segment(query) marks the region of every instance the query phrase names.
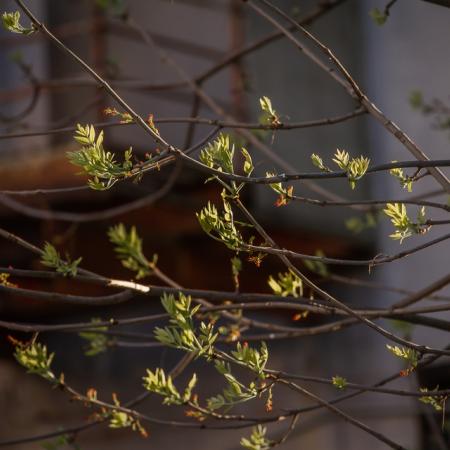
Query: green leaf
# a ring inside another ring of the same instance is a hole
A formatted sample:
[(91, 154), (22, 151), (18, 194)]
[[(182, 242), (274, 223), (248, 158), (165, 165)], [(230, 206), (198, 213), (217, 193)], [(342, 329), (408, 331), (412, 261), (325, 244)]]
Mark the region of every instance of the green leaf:
[(246, 344), (237, 343), (236, 350), (231, 352), (231, 354), (235, 360), (239, 362), (246, 367), (256, 373), (261, 377), (259, 378), (264, 378), (264, 370), (266, 366), (268, 360), (269, 354), (267, 346), (264, 341), (263, 341), (259, 350), (253, 348)]
[(349, 163), (349, 153), (346, 151), (337, 149), (333, 159), (332, 160), (338, 165), (340, 169), (345, 170), (347, 170)]
[[(220, 241), (232, 250), (239, 250), (245, 242), (237, 226), (237, 222), (235, 222), (232, 207), (224, 198), (223, 200), (223, 209), (220, 213), (217, 209), (216, 206), (208, 202), (207, 206), (202, 209), (199, 213), (196, 213), (197, 218), (204, 232), (214, 239)], [(241, 223), (240, 223), (240, 225), (246, 225)]]
[[(328, 268), (326, 264), (319, 260), (305, 260), (307, 259), (303, 260), (303, 264), (307, 267), (307, 269), (314, 273), (315, 273), (325, 278), (329, 276), (329, 272)], [(315, 251), (315, 256), (321, 257), (325, 257), (325, 253), (321, 250), (319, 249)]]
[(234, 169), (233, 162), (235, 147), (229, 135), (221, 134), (210, 144), (200, 152), (200, 159), (202, 163), (211, 168), (228, 173), (234, 174)]
[(354, 189), (356, 185), (356, 181), (361, 179), (365, 174), (368, 168), (371, 160), (365, 157), (361, 156), (353, 159), (349, 162), (347, 169), (347, 175), (351, 188)]
[(392, 319), (389, 321), (394, 329), (398, 332), (402, 334), (405, 338), (409, 338), (411, 335), (414, 329), (414, 325), (408, 322), (400, 320), (396, 320)]
[(250, 176), (254, 169), (254, 167), (251, 156), (248, 151), (244, 148), (242, 148), (241, 151), (244, 158), (244, 164), (243, 168), (244, 172), (247, 176)]
[(314, 153), (311, 156), (311, 160), (314, 166), (318, 167), (321, 170), (327, 172), (331, 172), (331, 170), (329, 168), (324, 165), (322, 158), (318, 155)]
[(384, 25), (388, 17), (388, 16), (377, 8), (373, 8), (369, 13), (370, 16), (376, 24), (380, 26)]
[(396, 231), (389, 236), (393, 239), (400, 240), (400, 244), (406, 238), (411, 236), (414, 234), (424, 234), (430, 228), (426, 226), (425, 208), (421, 207), (419, 210), (416, 223), (409, 218), (405, 204), (401, 203), (388, 203), (383, 211), (390, 219)]
[(74, 276), (77, 274), (78, 266), (81, 263), (82, 259), (81, 257), (71, 262), (70, 256), (66, 255), (66, 260), (62, 259), (59, 253), (54, 246), (47, 242), (46, 241), (41, 258), (41, 263), (46, 266), (56, 269), (57, 272), (63, 274), (63, 276)]
[(239, 275), (242, 269), (242, 262), (240, 258), (236, 256), (232, 258), (231, 257), (230, 263), (231, 261), (231, 267), (233, 279), (234, 284), (236, 289), (239, 289)]
[[(108, 327), (96, 327), (91, 330), (80, 332), (79, 336), (89, 342), (84, 352), (86, 356), (94, 356), (99, 354), (105, 352), (110, 344), (110, 341), (107, 335), (100, 333), (95, 331), (106, 331)], [(93, 325), (101, 321), (99, 319), (94, 317), (91, 321)]]
[(97, 190), (105, 190), (111, 188), (114, 184), (120, 180), (131, 176), (130, 170), (132, 169), (132, 150), (130, 147), (124, 154), (124, 159), (123, 163), (116, 162), (114, 154), (105, 150), (103, 146), (103, 140), (104, 136), (102, 130), (97, 136), (94, 127), (91, 125), (82, 126), (77, 123), (77, 129), (74, 136), (75, 141), (83, 146), (79, 151), (67, 152), (68, 159), (71, 163), (82, 168), (92, 178), (87, 181), (90, 188)]
[(101, 8), (106, 11), (109, 12), (114, 15), (120, 15), (124, 13), (126, 9), (125, 6), (125, 1), (123, 0), (96, 0), (96, 4)]
[[(349, 183), (353, 190), (356, 186), (356, 182), (364, 176), (368, 169), (370, 163), (370, 159), (362, 156), (352, 159), (347, 151), (337, 149), (333, 159), (333, 162), (337, 164), (340, 169), (346, 172)], [(311, 156), (312, 163), (321, 170), (325, 172), (332, 172), (323, 162), (322, 158), (318, 155), (313, 153)]]
[(19, 363), (26, 368), (28, 373), (36, 374), (50, 381), (55, 381), (56, 379), (51, 369), (51, 364), (54, 358), (54, 353), (49, 354), (45, 345), (37, 342), (32, 342), (31, 344), (14, 341), (15, 347), (15, 351), (14, 356)]
[(258, 396), (258, 391), (256, 388), (255, 383), (250, 383), (248, 387), (242, 383), (232, 374), (230, 364), (220, 360), (216, 360), (215, 365), (216, 370), (224, 377), (227, 383), (227, 387), (222, 392), (222, 393), (207, 399), (207, 408), (211, 411), (215, 411), (224, 408), (229, 409), (238, 404), (252, 400)]
[(28, 28), (23, 27), (20, 23), (20, 12), (18, 11), (9, 13), (5, 12), (2, 15), (2, 21), (4, 28), (11, 32), (25, 35), (29, 35), (35, 32), (36, 30), (33, 25)]
[(204, 356), (210, 358), (214, 350), (214, 344), (218, 336), (212, 324), (206, 324), (201, 321), (199, 330), (195, 329), (193, 318), (197, 312), (201, 305), (191, 306), (191, 297), (179, 293), (178, 300), (171, 294), (164, 294), (161, 299), (162, 305), (170, 316), (170, 326), (162, 328), (157, 327), (154, 332), (156, 339), (165, 345), (181, 349), (192, 352), (196, 352), (197, 356)]
[(267, 432), (266, 428), (261, 425), (258, 425), (252, 429), (252, 433), (248, 439), (243, 437), (240, 442), (241, 446), (248, 450), (268, 450), (273, 446), (273, 442), (269, 440), (266, 436), (266, 432)]
[(174, 385), (172, 379), (170, 375), (166, 376), (166, 375), (163, 369), (158, 368), (153, 372), (147, 368), (147, 376), (143, 378), (144, 382), (144, 387), (149, 391), (161, 395), (163, 398), (163, 404), (170, 405), (179, 405), (183, 404), (183, 399), (178, 391)]
[(0, 273), (0, 285), (6, 286), (9, 287), (17, 287), (17, 285), (9, 281), (10, 275), (9, 273)]
[(291, 271), (287, 272), (278, 274), (278, 279), (276, 279), (272, 276), (269, 277), (268, 282), (269, 286), (272, 290), (274, 294), (285, 297), (289, 296), (298, 297), (303, 297), (303, 284), (301, 279), (295, 274)]
[(334, 386), (339, 389), (345, 389), (345, 388), (347, 385), (347, 381), (344, 377), (338, 376), (333, 376), (332, 379), (333, 386)]
[(375, 228), (377, 224), (377, 216), (372, 213), (373, 212), (369, 212), (364, 214), (362, 218), (354, 216), (346, 220), (345, 223), (346, 228), (356, 234), (360, 233), (368, 229)]
[[(284, 187), (282, 183), (278, 182), (279, 183), (272, 183), (269, 185), (272, 190), (280, 195), (274, 205), (278, 207), (287, 205), (292, 199), (293, 197), (293, 186)], [(276, 176), (276, 174), (271, 172), (266, 172), (266, 177), (269, 178)]]
[(412, 108), (418, 110), (422, 109), (424, 103), (423, 99), (423, 95), (421, 91), (415, 90), (410, 93), (409, 100), (409, 102)]
[[(389, 171), (391, 175), (398, 179), (402, 187), (402, 188), (407, 189), (408, 192), (412, 192), (413, 179), (412, 178), (405, 175), (403, 169), (401, 168), (394, 168)], [(398, 161), (392, 161), (394, 163)]]
[(134, 226), (128, 231), (123, 224), (119, 224), (109, 228), (108, 235), (111, 242), (115, 245), (114, 249), (119, 259), (124, 267), (135, 272), (136, 272), (136, 279), (142, 279), (152, 274), (152, 270), (156, 267), (158, 256), (154, 254), (151, 262), (144, 255), (142, 247), (143, 243)]
[(419, 352), (413, 349), (396, 346), (386, 345), (387, 349), (394, 355), (399, 358), (406, 360), (409, 364), (409, 367), (404, 371), (402, 371), (402, 375), (407, 375), (414, 370), (417, 366), (420, 356)]
[[(419, 399), (422, 403), (431, 405), (437, 412), (443, 411), (446, 399), (446, 397), (442, 396), (431, 396), (425, 395), (419, 398)], [(426, 393), (430, 392), (427, 388), (420, 388), (420, 392), (425, 393)], [(439, 390), (439, 387), (434, 388), (431, 392)]]
[[(140, 433), (142, 437), (149, 437), (147, 432), (138, 419), (131, 414), (127, 412), (117, 409), (112, 410), (104, 413), (106, 417), (109, 417), (109, 427), (115, 429), (125, 428), (129, 428)], [(116, 394), (113, 394), (113, 399), (114, 403), (117, 407), (121, 406)]]
[(44, 450), (65, 450), (69, 448), (76, 450), (82, 450), (74, 441), (73, 436), (67, 435), (69, 434), (65, 434), (55, 438), (54, 440), (50, 441), (43, 442), (41, 445)]
[(267, 123), (275, 127), (282, 125), (280, 119), (277, 113), (273, 108), (270, 98), (264, 96), (259, 99), (261, 110), (264, 112), (260, 120), (261, 123)]
[(196, 385), (198, 380), (196, 374), (194, 373), (184, 391), (182, 398), (184, 403), (186, 403), (191, 400), (192, 394), (192, 392)]

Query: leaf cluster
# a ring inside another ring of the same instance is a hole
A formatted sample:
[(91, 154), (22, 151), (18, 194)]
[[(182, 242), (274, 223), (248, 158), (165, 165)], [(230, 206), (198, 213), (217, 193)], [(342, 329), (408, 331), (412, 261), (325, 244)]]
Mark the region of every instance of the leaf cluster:
[[(399, 181), (402, 188), (407, 189), (408, 192), (412, 192), (412, 187), (414, 180), (413, 178), (406, 175), (405, 174), (402, 168), (392, 168), (394, 169), (390, 169), (389, 173)], [(394, 163), (397, 161), (391, 161)]]
[[(108, 336), (104, 334), (95, 331), (106, 331), (108, 327), (96, 327), (91, 330), (80, 332), (79, 336), (87, 341), (88, 345), (84, 352), (86, 356), (93, 356), (97, 355), (106, 351), (110, 343)], [(90, 321), (94, 324), (101, 320), (94, 318)]]
[(33, 24), (29, 28), (23, 27), (20, 23), (20, 12), (18, 11), (9, 13), (5, 12), (2, 15), (2, 23), (4, 28), (9, 31), (13, 33), (21, 34), (25, 35), (29, 35), (37, 31)]
[(265, 124), (269, 124), (275, 128), (281, 126), (281, 121), (279, 116), (275, 109), (273, 108), (272, 103), (270, 97), (264, 96), (259, 99), (261, 110), (262, 110), (262, 114), (260, 118), (260, 123)]
[[(444, 405), (445, 405), (446, 397), (444, 396), (433, 396), (425, 395), (419, 398), (419, 399), (422, 403), (431, 405), (436, 411), (443, 411)], [(428, 388), (420, 388), (420, 392), (424, 393), (425, 394), (429, 392)], [(430, 392), (438, 391), (438, 387), (437, 387)]]
[(10, 287), (17, 287), (17, 285), (9, 281), (10, 275), (9, 273), (0, 273), (0, 285)]
[(385, 24), (388, 18), (388, 14), (382, 11), (378, 8), (374, 8), (370, 10), (369, 14), (373, 21), (379, 26), (381, 26)]
[(405, 204), (401, 203), (387, 203), (386, 207), (383, 211), (390, 219), (396, 231), (389, 236), (393, 239), (400, 240), (400, 244), (406, 238), (411, 236), (414, 234), (423, 234), (429, 229), (426, 225), (425, 207), (422, 206), (419, 210), (416, 221), (415, 223), (409, 218)]
[(268, 282), (269, 286), (272, 290), (274, 294), (285, 297), (289, 296), (296, 297), (303, 297), (303, 284), (301, 279), (295, 274), (290, 270), (287, 272), (278, 274), (278, 279), (276, 279), (272, 276), (269, 277)]
[(352, 189), (356, 188), (356, 181), (362, 178), (366, 172), (368, 168), (370, 163), (370, 159), (363, 156), (358, 157), (350, 159), (349, 153), (346, 151), (337, 149), (333, 161), (338, 165), (340, 169), (346, 171), (349, 182)]
[(77, 274), (78, 266), (82, 260), (82, 256), (73, 261), (72, 262), (70, 258), (66, 253), (66, 260), (62, 259), (59, 253), (53, 245), (47, 242), (44, 247), (43, 252), (41, 256), (41, 263), (46, 266), (52, 268), (56, 270), (56, 272), (60, 273), (64, 276), (74, 276)]
[[(328, 268), (326, 264), (319, 260), (303, 260), (303, 263), (308, 270), (319, 275), (320, 276), (324, 278), (328, 277), (330, 274)], [(319, 249), (315, 251), (315, 256), (320, 257), (325, 257), (325, 253), (321, 250)]]
[(267, 428), (260, 425), (258, 425), (252, 429), (252, 432), (249, 438), (241, 438), (240, 442), (241, 446), (248, 450), (268, 450), (272, 447), (274, 443), (266, 437)]
[[(142, 437), (147, 437), (148, 433), (137, 418), (126, 412), (121, 410), (113, 409), (107, 413), (109, 420), (109, 427), (114, 429), (125, 428), (129, 428), (140, 433)], [(121, 406), (120, 402), (115, 394), (113, 394), (113, 401), (116, 407), (120, 407)]]
[(450, 110), (449, 106), (445, 104), (442, 100), (436, 98), (429, 101), (425, 101), (423, 97), (422, 92), (416, 90), (411, 92), (409, 99), (411, 107), (419, 111), (424, 115), (433, 117), (433, 127), (440, 130), (446, 130), (450, 129)]
[[(200, 151), (200, 161), (208, 167), (216, 170), (230, 174), (235, 174), (234, 159), (235, 161), (235, 145), (229, 135), (223, 134), (221, 133), (217, 138)], [(244, 160), (242, 169), (245, 175), (248, 177), (252, 174), (254, 167), (251, 155), (243, 146), (241, 149), (241, 154)], [(234, 181), (231, 184), (232, 189), (237, 195), (244, 185), (242, 182), (238, 187)]]
[(402, 371), (402, 375), (407, 375), (414, 370), (417, 366), (420, 356), (419, 352), (414, 349), (396, 346), (386, 345), (387, 348), (391, 353), (399, 358), (406, 360), (410, 366), (404, 371)]
[(88, 184), (92, 189), (99, 190), (105, 190), (110, 188), (118, 181), (129, 176), (132, 168), (132, 151), (131, 146), (124, 154), (124, 161), (121, 163), (116, 162), (114, 154), (105, 150), (103, 146), (104, 135), (102, 130), (97, 136), (94, 127), (91, 125), (82, 126), (78, 123), (74, 138), (82, 147), (80, 150), (66, 153), (71, 163), (82, 168), (92, 178), (88, 180)]
[(73, 437), (67, 434), (64, 434), (57, 437), (52, 441), (47, 441), (41, 444), (44, 450), (63, 450), (68, 448), (72, 448), (74, 450), (81, 450), (78, 444), (75, 443)]
[(139, 279), (147, 277), (152, 273), (152, 269), (156, 266), (157, 259), (157, 255), (152, 256), (154, 260), (150, 261), (144, 255), (142, 247), (142, 240), (137, 233), (136, 229), (133, 225), (128, 232), (124, 224), (119, 224), (109, 228), (108, 235), (111, 242), (115, 245), (114, 249), (119, 259), (124, 267), (133, 271), (136, 272), (136, 278)]
[(124, 13), (126, 9), (124, 0), (96, 0), (96, 5), (97, 5), (101, 8), (106, 11), (108, 11), (115, 15), (119, 15)]
[[(272, 183), (269, 185), (272, 190), (276, 192), (279, 196), (275, 204), (277, 207), (286, 205), (292, 200), (293, 196), (293, 185), (285, 187), (280, 181), (276, 183)], [(269, 178), (276, 176), (276, 174), (272, 172), (266, 172), (266, 177)]]
[(377, 224), (378, 216), (371, 212), (367, 212), (361, 217), (353, 216), (346, 220), (345, 224), (346, 228), (356, 234), (360, 233), (368, 229), (375, 228)]
[(231, 354), (235, 360), (254, 372), (261, 378), (264, 378), (264, 371), (268, 360), (269, 354), (267, 346), (264, 341), (263, 341), (259, 350), (255, 349), (251, 347), (246, 343), (242, 344), (239, 341), (237, 344), (236, 350), (231, 352)]
[(54, 353), (49, 354), (46, 346), (38, 342), (26, 343), (15, 341), (15, 351), (14, 356), (19, 363), (26, 368), (28, 373), (36, 374), (48, 380), (53, 381), (56, 379), (50, 367), (54, 357)]
[[(348, 151), (337, 149), (333, 159), (332, 160), (340, 169), (346, 172), (351, 189), (355, 189), (357, 181), (363, 177), (369, 168), (370, 159), (363, 156), (362, 155), (356, 158), (350, 158)], [(333, 172), (330, 168), (324, 165), (322, 158), (316, 154), (312, 154), (311, 159), (312, 163), (321, 170), (325, 172)]]
[(165, 345), (197, 353), (197, 356), (202, 356), (211, 357), (214, 350), (214, 343), (218, 336), (212, 324), (206, 324), (202, 321), (198, 330), (195, 327), (193, 318), (201, 305), (191, 306), (191, 297), (180, 293), (177, 301), (172, 294), (164, 294), (161, 299), (164, 308), (170, 316), (170, 326), (162, 328), (157, 327), (154, 332), (156, 339)]
[(217, 360), (215, 364), (216, 370), (223, 375), (227, 383), (226, 387), (221, 394), (216, 395), (207, 399), (207, 408), (211, 411), (215, 411), (224, 408), (229, 409), (237, 404), (249, 401), (257, 397), (258, 391), (256, 385), (253, 381), (247, 386), (240, 382), (232, 373), (230, 364), (223, 361)]
[(197, 375), (194, 373), (184, 391), (182, 394), (177, 390), (170, 375), (166, 375), (163, 369), (158, 368), (153, 372), (147, 368), (147, 376), (143, 378), (144, 382), (144, 387), (149, 391), (155, 393), (164, 397), (163, 404), (170, 405), (180, 405), (185, 404), (191, 400), (193, 390), (197, 383)]
[(130, 123), (134, 121), (134, 120), (130, 114), (131, 113), (125, 112), (120, 112), (115, 108), (108, 107), (103, 110), (104, 115), (115, 117), (120, 117), (120, 123)]
[(196, 214), (198, 220), (204, 232), (214, 239), (224, 244), (229, 248), (233, 250), (237, 250), (241, 249), (244, 242), (243, 236), (236, 225), (238, 223), (244, 225), (239, 222), (235, 222), (234, 217), (233, 210), (229, 202), (223, 197), (223, 210), (219, 212), (214, 204), (208, 202), (207, 206), (203, 208), (200, 212)]
[(239, 277), (240, 273), (242, 270), (242, 261), (239, 257), (235, 256), (235, 257), (231, 258), (230, 263), (231, 261), (231, 267), (233, 282), (237, 291), (239, 288)]
[(338, 376), (336, 376), (332, 377), (332, 385), (339, 389), (345, 389), (347, 385), (348, 382), (347, 381), (344, 377)]

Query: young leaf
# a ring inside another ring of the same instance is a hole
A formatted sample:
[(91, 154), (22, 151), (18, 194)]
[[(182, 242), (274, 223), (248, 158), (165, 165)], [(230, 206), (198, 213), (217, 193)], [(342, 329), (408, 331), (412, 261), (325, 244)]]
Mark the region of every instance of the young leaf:
[(406, 360), (409, 364), (408, 368), (400, 373), (403, 377), (411, 373), (417, 366), (419, 360), (420, 354), (415, 350), (410, 348), (406, 348), (397, 346), (386, 345), (387, 348), (391, 353), (399, 358)]
[[(326, 264), (319, 260), (303, 260), (303, 263), (308, 270), (319, 275), (324, 278), (328, 277), (330, 273)], [(319, 249), (315, 251), (315, 256), (321, 257), (325, 257), (325, 253), (321, 250)]]
[(17, 287), (17, 285), (9, 281), (10, 275), (9, 273), (0, 273), (0, 285), (10, 287)]
[[(443, 411), (443, 407), (445, 403), (446, 399), (444, 396), (435, 396), (425, 395), (419, 398), (419, 399), (422, 403), (431, 405), (436, 411)], [(429, 392), (431, 392), (426, 388), (420, 388), (420, 392), (421, 392), (425, 394)], [(432, 392), (438, 390), (438, 387), (436, 387)]]
[[(413, 179), (412, 178), (405, 175), (403, 169), (401, 168), (394, 168), (389, 171), (391, 175), (398, 179), (402, 187), (402, 188), (407, 189), (408, 192), (412, 192)], [(394, 163), (397, 161), (391, 161)]]
[(202, 163), (211, 168), (228, 173), (234, 174), (234, 167), (233, 162), (235, 147), (229, 135), (221, 134), (210, 144), (200, 152), (200, 159)]
[(123, 163), (116, 162), (114, 154), (105, 150), (103, 146), (103, 130), (97, 135), (93, 125), (82, 126), (78, 124), (74, 137), (75, 141), (81, 144), (82, 148), (78, 151), (68, 152), (67, 155), (71, 163), (80, 167), (92, 178), (88, 180), (88, 184), (92, 189), (99, 190), (104, 190), (108, 189), (121, 179), (129, 177), (133, 165), (131, 161), (132, 155), (132, 149), (130, 148), (124, 152), (124, 159)]
[(244, 158), (244, 164), (243, 168), (244, 172), (247, 176), (250, 176), (254, 169), (254, 167), (251, 156), (248, 151), (244, 148), (243, 149), (242, 147), (241, 152)]
[(347, 381), (344, 377), (338, 376), (333, 376), (332, 379), (333, 386), (334, 386), (339, 389), (345, 389), (345, 388), (347, 385)]
[(53, 268), (64, 276), (74, 276), (77, 274), (78, 266), (82, 260), (81, 257), (71, 262), (69, 255), (66, 255), (66, 260), (62, 259), (59, 253), (54, 246), (47, 242), (44, 247), (43, 252), (41, 258), (41, 263), (46, 266)]
[(171, 294), (170, 295), (164, 294), (161, 299), (162, 305), (170, 316), (170, 326), (162, 328), (157, 327), (154, 332), (156, 339), (165, 345), (196, 353), (199, 356), (204, 356), (209, 359), (214, 351), (214, 344), (218, 336), (212, 324), (207, 325), (201, 321), (199, 330), (195, 329), (193, 318), (197, 312), (201, 305), (191, 306), (191, 297), (179, 293), (178, 300)]
[(154, 255), (152, 261), (149, 261), (145, 256), (142, 249), (142, 240), (137, 233), (136, 229), (133, 225), (128, 232), (123, 223), (109, 228), (108, 235), (111, 242), (115, 245), (114, 249), (123, 266), (137, 273), (135, 278), (140, 279), (151, 275), (153, 269), (156, 265), (157, 259), (157, 255)]
[(295, 274), (291, 271), (286, 272), (278, 274), (278, 279), (276, 279), (272, 276), (269, 277), (268, 282), (269, 286), (272, 290), (275, 295), (286, 297), (286, 296), (301, 297), (303, 296), (303, 284), (301, 279)]
[(380, 26), (384, 25), (388, 17), (385, 13), (381, 11), (377, 8), (373, 8), (369, 13), (370, 16), (377, 25)]
[(241, 259), (236, 256), (232, 258), (231, 259), (231, 267), (233, 280), (236, 290), (240, 289), (239, 288), (239, 275), (242, 269), (242, 263)]
[(272, 442), (266, 436), (266, 432), (267, 432), (266, 428), (261, 425), (258, 425), (252, 429), (252, 433), (248, 439), (243, 437), (240, 442), (241, 446), (248, 450), (269, 450), (272, 446)]
[(33, 342), (30, 344), (14, 340), (15, 350), (14, 356), (19, 363), (26, 368), (28, 373), (36, 374), (50, 381), (55, 381), (56, 379), (51, 369), (51, 364), (54, 357), (54, 353), (49, 354), (45, 345), (38, 342)]
[(266, 366), (268, 360), (269, 354), (267, 346), (264, 341), (261, 344), (260, 350), (255, 349), (246, 344), (237, 343), (236, 350), (231, 352), (234, 359), (249, 369), (257, 373), (261, 377), (259, 378), (264, 378), (264, 370)]
[(174, 385), (171, 376), (166, 376), (166, 375), (163, 369), (158, 368), (153, 372), (147, 368), (147, 376), (143, 378), (144, 382), (144, 386), (148, 391), (159, 394), (163, 397), (163, 404), (170, 405), (174, 404), (179, 405), (183, 404), (183, 400), (180, 394)]
[(395, 228), (396, 232), (389, 236), (394, 239), (400, 240), (400, 244), (406, 238), (411, 236), (414, 234), (423, 234), (429, 229), (426, 225), (425, 208), (421, 207), (418, 213), (417, 220), (415, 223), (408, 216), (405, 204), (401, 203), (388, 203), (383, 211), (390, 219)]
[[(293, 197), (293, 186), (289, 186), (285, 188), (281, 182), (276, 183), (272, 183), (269, 185), (272, 190), (280, 195), (274, 205), (278, 207), (287, 205), (291, 201)], [(276, 174), (270, 172), (266, 172), (266, 177), (269, 178), (276, 176)]]
[(324, 165), (322, 158), (318, 155), (313, 153), (311, 156), (311, 160), (314, 166), (318, 167), (321, 170), (327, 172), (331, 172), (331, 169), (330, 169)]
[[(219, 212), (215, 206), (209, 202), (199, 213), (196, 213), (197, 218), (202, 228), (210, 237), (223, 243), (229, 248), (233, 250), (239, 250), (242, 246), (244, 242), (242, 235), (236, 225), (232, 208), (229, 202), (223, 199), (223, 211)], [(240, 225), (244, 225), (241, 222)]]
[(270, 98), (264, 96), (260, 98), (260, 106), (263, 113), (260, 120), (263, 123), (268, 123), (273, 126), (277, 127), (281, 125), (280, 119), (277, 113), (273, 108)]
[[(109, 413), (105, 413), (109, 419), (109, 427), (114, 429), (125, 428), (129, 428), (140, 433), (142, 437), (148, 437), (148, 434), (137, 418), (127, 412), (117, 409), (112, 409)], [(120, 407), (121, 406), (116, 394), (113, 394), (113, 401), (116, 407)]]
[(25, 35), (29, 35), (35, 32), (36, 30), (33, 25), (28, 28), (23, 27), (20, 23), (20, 12), (18, 11), (9, 13), (5, 12), (2, 15), (2, 22), (5, 29), (11, 32)]
[[(88, 331), (79, 332), (79, 336), (87, 341), (88, 345), (84, 352), (86, 356), (94, 356), (100, 353), (105, 352), (110, 344), (110, 340), (106, 334), (99, 333), (95, 331), (105, 331), (108, 329), (105, 327), (95, 327)], [(94, 324), (101, 320), (94, 318), (90, 320)]]
[(332, 160), (338, 165), (340, 169), (345, 170), (348, 168), (350, 159), (349, 154), (347, 151), (337, 149), (333, 159)]

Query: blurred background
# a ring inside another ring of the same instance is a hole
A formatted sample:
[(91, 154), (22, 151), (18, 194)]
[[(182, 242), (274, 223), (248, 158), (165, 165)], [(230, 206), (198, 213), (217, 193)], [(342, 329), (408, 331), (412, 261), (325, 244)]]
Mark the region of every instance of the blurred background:
[[(120, 183), (104, 193), (81, 188), (87, 181), (67, 159), (66, 152), (78, 149), (73, 137), (74, 125), (92, 123), (105, 130), (105, 146), (120, 155), (131, 146), (138, 159), (159, 151), (137, 125), (116, 126), (119, 120), (105, 116), (104, 108), (119, 106), (69, 57), (38, 32), (28, 37), (0, 31), (0, 226), (41, 247), (48, 241), (74, 257), (83, 256), (83, 267), (114, 278), (129, 279), (131, 274), (118, 263), (107, 237), (108, 228), (118, 223), (137, 226), (147, 255), (159, 254), (158, 266), (178, 283), (191, 288), (233, 290), (230, 260), (233, 253), (204, 235), (194, 215), (210, 200), (219, 200), (220, 190), (192, 168), (168, 166), (144, 176), (139, 183)], [(164, 119), (194, 117), (257, 123), (261, 112), (258, 98), (268, 95), (283, 122), (299, 122), (350, 114), (357, 106), (347, 93), (249, 8), (239, 0), (143, 1), (31, 0), (26, 3), (53, 33), (104, 77), (144, 119), (152, 114), (163, 137), (180, 148), (189, 149), (214, 131), (214, 126), (182, 123), (164, 123)], [(398, 0), (385, 25), (379, 27), (368, 14), (375, 6), (382, 10), (387, 2), (374, 0), (320, 1), (283, 0), (275, 3), (298, 18), (311, 18), (309, 28), (340, 58), (374, 103), (416, 141), (433, 160), (449, 157), (449, 130), (439, 130), (432, 115), (425, 116), (408, 101), (416, 90), (426, 99), (449, 103), (449, 9), (420, 0)], [(389, 239), (392, 225), (375, 211), (364, 213), (347, 208), (323, 208), (297, 203), (275, 208), (276, 195), (265, 186), (250, 186), (243, 192), (245, 203), (281, 246), (303, 253), (324, 252), (327, 256), (356, 259), (396, 253), (442, 234), (442, 230), (432, 229), (425, 238), (416, 235), (401, 245)], [(254, 158), (257, 174), (313, 171), (309, 155), (316, 152), (329, 161), (337, 148), (347, 150), (352, 156), (367, 155), (373, 164), (413, 159), (402, 145), (371, 118), (362, 114), (350, 120), (321, 127), (251, 134), (273, 152), (262, 150), (231, 129), (239, 142), (246, 142)], [(398, 361), (385, 350), (385, 340), (359, 325), (336, 333), (270, 342), (272, 368), (324, 377), (339, 375), (368, 384), (399, 370)], [(146, 346), (146, 342), (117, 338), (109, 351), (90, 358), (83, 354), (84, 341), (76, 334), (48, 334), (43, 338), (56, 354), (55, 365), (82, 391), (94, 385), (105, 399), (116, 391), (124, 401), (138, 394), (146, 367), (172, 368), (180, 353)], [(0, 440), (39, 434), (82, 423), (90, 411), (69, 403), (65, 395), (50, 390), (45, 382), (27, 375), (14, 363), (4, 330), (0, 344), (0, 411), (5, 413), (0, 425)], [(328, 281), (321, 284), (349, 304), (385, 306), (409, 291), (419, 290), (448, 273), (450, 245), (444, 243), (367, 274), (367, 269), (331, 267), (333, 274), (400, 288), (398, 293)], [(406, 398), (367, 394), (342, 405), (344, 410), (410, 449), (445, 449), (432, 431), (441, 424), (441, 416)], [(148, 441), (126, 430), (115, 431), (100, 425), (76, 437), (81, 449), (172, 448), (181, 445), (188, 449), (238, 449), (239, 438), (249, 430), (219, 431), (169, 429), (150, 425)], [(71, 307), (1, 294), (0, 319), (37, 323), (52, 323), (135, 316), (160, 311), (158, 298), (139, 298), (118, 307)], [(301, 419), (285, 448), (353, 449), (386, 447), (370, 436), (321, 410)], [(364, 179), (353, 192), (343, 180), (327, 180), (319, 185), (336, 196), (355, 199), (404, 198), (406, 194), (395, 180), (380, 173)], [(269, 292), (267, 276), (284, 270), (276, 259), (267, 257), (260, 268), (245, 260), (240, 283), (243, 292)], [(401, 387), (423, 386), (449, 388), (450, 365), (443, 362), (396, 384)], [(0, 265), (28, 269), (41, 267), (36, 256), (8, 241), (1, 241)], [(93, 295), (107, 292), (61, 280), (14, 279), (21, 287)], [(447, 343), (444, 332), (418, 326), (408, 331), (416, 342), (443, 348)], [(414, 187), (414, 195), (446, 202), (431, 177), (425, 177)], [(142, 404), (142, 410), (159, 417), (183, 418), (182, 411), (162, 406), (157, 398)], [(212, 383), (203, 387), (203, 397), (222, 388), (212, 370), (195, 361), (193, 368)], [(309, 401), (279, 392), (274, 401), (284, 409), (307, 406)], [(296, 326), (291, 314), (254, 312), (250, 316)], [(297, 183), (295, 194), (322, 199), (323, 194), (316, 185)], [(52, 194), (13, 195), (7, 191), (72, 188)], [(240, 49), (272, 36), (270, 42), (228, 62)], [(186, 80), (186, 73), (209, 97), (209, 107)], [(310, 315), (298, 327), (324, 324), (326, 319)], [(328, 399), (336, 395), (332, 388), (311, 386), (314, 391)], [(0, 12), (17, 10), (14, 1), (0, 0)], [(134, 326), (130, 331), (152, 334), (152, 325)], [(43, 443), (24, 443), (10, 448), (40, 449)], [(263, 404), (242, 407), (245, 413), (258, 414)], [(283, 424), (268, 428), (276, 435), (287, 427)]]

